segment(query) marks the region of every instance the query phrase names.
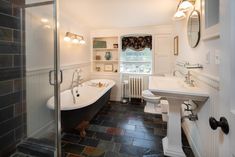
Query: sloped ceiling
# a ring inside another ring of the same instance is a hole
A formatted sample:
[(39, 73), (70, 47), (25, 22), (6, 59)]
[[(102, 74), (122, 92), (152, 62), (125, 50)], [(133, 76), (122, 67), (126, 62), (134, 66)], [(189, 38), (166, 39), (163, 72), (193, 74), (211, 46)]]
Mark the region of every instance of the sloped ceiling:
[(175, 11), (178, 4), (178, 0), (61, 0), (60, 6), (62, 11), (61, 14), (65, 14), (76, 21), (82, 24), (95, 29), (121, 28), (131, 27), (148, 26), (156, 25), (170, 24), (172, 20), (172, 17)]

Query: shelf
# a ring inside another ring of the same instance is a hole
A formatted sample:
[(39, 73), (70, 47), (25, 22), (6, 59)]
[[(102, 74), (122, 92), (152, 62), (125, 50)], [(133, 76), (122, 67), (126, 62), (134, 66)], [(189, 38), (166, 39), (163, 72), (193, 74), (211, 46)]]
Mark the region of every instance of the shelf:
[(113, 75), (111, 76), (115, 75), (116, 76), (120, 74), (119, 72), (105, 72), (101, 71), (99, 72), (93, 71), (92, 74), (95, 75)]
[(118, 51), (118, 48), (93, 48), (93, 51)]
[(118, 60), (94, 60), (92, 61), (101, 62), (118, 62)]
[(152, 61), (119, 61), (122, 63), (152, 63)]

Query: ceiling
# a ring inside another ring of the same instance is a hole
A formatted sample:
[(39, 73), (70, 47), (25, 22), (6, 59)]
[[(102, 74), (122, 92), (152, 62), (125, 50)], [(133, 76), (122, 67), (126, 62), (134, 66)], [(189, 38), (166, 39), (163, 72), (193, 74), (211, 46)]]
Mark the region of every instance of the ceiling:
[(171, 23), (173, 15), (176, 9), (177, 3), (178, 5), (178, 0), (62, 0), (60, 5), (63, 12), (71, 16), (74, 20), (84, 24), (85, 25), (95, 29), (121, 28), (132, 27), (147, 26), (167, 24)]

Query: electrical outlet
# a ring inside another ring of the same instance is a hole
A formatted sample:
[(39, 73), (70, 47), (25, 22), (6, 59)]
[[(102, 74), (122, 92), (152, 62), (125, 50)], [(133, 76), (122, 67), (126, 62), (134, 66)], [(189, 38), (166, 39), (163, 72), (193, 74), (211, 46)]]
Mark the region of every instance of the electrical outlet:
[(210, 64), (211, 52), (209, 50), (206, 55), (206, 64)]
[(215, 50), (215, 64), (218, 65), (220, 64), (220, 57), (219, 50)]

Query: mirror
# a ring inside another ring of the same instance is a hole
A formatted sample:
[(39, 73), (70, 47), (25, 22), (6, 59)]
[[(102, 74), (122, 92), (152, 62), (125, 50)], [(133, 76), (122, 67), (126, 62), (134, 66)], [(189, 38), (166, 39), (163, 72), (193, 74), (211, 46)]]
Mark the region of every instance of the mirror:
[(193, 48), (195, 48), (198, 44), (200, 40), (200, 13), (198, 11), (194, 10), (195, 11), (192, 11), (190, 15), (188, 20), (187, 33), (189, 45)]

